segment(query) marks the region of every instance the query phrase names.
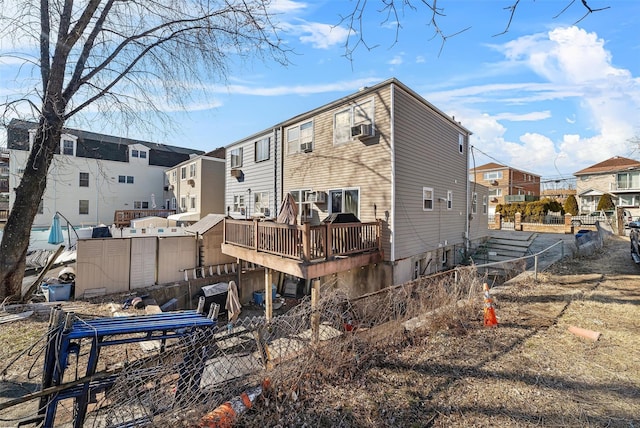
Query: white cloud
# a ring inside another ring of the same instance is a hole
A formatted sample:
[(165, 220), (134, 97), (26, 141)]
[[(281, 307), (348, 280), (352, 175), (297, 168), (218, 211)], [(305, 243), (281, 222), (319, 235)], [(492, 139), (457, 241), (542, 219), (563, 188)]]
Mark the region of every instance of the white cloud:
[(420, 55), (418, 55), (415, 60), (416, 63), (424, 63), (426, 62), (426, 58), (424, 56)]
[(392, 59), (388, 61), (388, 64), (393, 65), (401, 65), (403, 62), (403, 55), (402, 53), (398, 55), (395, 55)]
[(309, 22), (302, 20), (296, 20), (296, 22), (281, 23), (280, 25), (284, 30), (293, 35), (297, 36), (302, 43), (309, 44), (318, 49), (328, 49), (336, 45), (340, 45), (345, 43), (351, 32), (348, 28), (316, 22)]
[(211, 86), (206, 89), (207, 92), (213, 93), (236, 94), (258, 96), (274, 96), (297, 95), (306, 95), (331, 92), (349, 92), (354, 91), (362, 87), (378, 83), (383, 79), (376, 77), (358, 78), (357, 79), (312, 85), (284, 85), (271, 87), (258, 85), (254, 86), (247, 84), (243, 85), (237, 84), (233, 84), (225, 86)]
[(293, 13), (301, 11), (307, 9), (307, 4), (303, 2), (299, 2), (290, 0), (271, 0), (269, 4), (269, 13)]
[(526, 113), (522, 114), (508, 113), (500, 113), (494, 116), (498, 120), (506, 120), (514, 122), (527, 121), (537, 121), (546, 119), (551, 117), (551, 112), (547, 110), (548, 111), (543, 111)]

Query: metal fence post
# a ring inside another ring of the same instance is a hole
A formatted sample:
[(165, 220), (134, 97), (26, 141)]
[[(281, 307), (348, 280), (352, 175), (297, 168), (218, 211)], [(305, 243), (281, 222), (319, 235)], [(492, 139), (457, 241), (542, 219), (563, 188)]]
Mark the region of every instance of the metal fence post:
[(534, 257), (534, 281), (537, 281), (538, 263), (538, 255), (537, 253)]

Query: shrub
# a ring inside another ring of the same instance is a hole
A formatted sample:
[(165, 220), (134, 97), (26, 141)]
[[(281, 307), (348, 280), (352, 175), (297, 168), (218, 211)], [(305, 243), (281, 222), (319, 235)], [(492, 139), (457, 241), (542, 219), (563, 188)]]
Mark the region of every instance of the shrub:
[(574, 195), (569, 195), (566, 200), (564, 204), (564, 211), (569, 214), (574, 215), (572, 216), (578, 215), (579, 211), (577, 201)]

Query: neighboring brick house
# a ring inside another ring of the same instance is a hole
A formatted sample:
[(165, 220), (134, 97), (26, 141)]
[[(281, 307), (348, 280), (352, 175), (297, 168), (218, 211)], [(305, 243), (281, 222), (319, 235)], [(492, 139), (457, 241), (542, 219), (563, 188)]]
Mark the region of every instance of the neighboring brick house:
[(482, 184), (488, 188), (489, 196), (489, 214), (494, 214), (496, 206), (500, 204), (538, 200), (540, 196), (540, 176), (529, 172), (517, 169), (496, 163), (488, 163), (477, 167), (469, 169), (469, 180), (472, 182)]
[(577, 177), (576, 184), (576, 191), (580, 212), (584, 214), (595, 211), (602, 195), (607, 193), (612, 195), (615, 205), (621, 207), (640, 207), (640, 162), (620, 156), (616, 156), (578, 171), (572, 174)]
[[(448, 268), (460, 261), (470, 239), (487, 237), (487, 221), (477, 221), (489, 209), (482, 204), (488, 197), (481, 185), (473, 193), (466, 176), (469, 168), (468, 145), (469, 131), (395, 78), (383, 82), (294, 117), (252, 136), (227, 146), (227, 209), (232, 218), (241, 219), (257, 215), (273, 218), (284, 196), (290, 194), (295, 202), (298, 222), (321, 227), (325, 218), (342, 213), (353, 214), (363, 223), (379, 221), (381, 225), (379, 257), (360, 258), (355, 254), (318, 263), (290, 261), (275, 253), (259, 252), (237, 245), (223, 245), (223, 252), (283, 272), (296, 272), (297, 277), (307, 279), (337, 275), (353, 287), (351, 291), (357, 294), (374, 290)], [(260, 222), (261, 228), (274, 227), (267, 222)], [(475, 206), (471, 194), (476, 193)], [(476, 214), (470, 216), (473, 205)]]

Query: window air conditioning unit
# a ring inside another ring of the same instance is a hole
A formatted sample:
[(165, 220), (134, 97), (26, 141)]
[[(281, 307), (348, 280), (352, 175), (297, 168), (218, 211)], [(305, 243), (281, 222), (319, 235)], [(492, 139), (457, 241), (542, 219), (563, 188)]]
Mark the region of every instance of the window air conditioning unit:
[(301, 143), (300, 146), (300, 152), (305, 153), (313, 152), (312, 151), (312, 142), (308, 141), (310, 142)]
[(498, 202), (498, 198), (495, 198), (495, 197), (491, 199), (491, 202), (495, 203)]
[(497, 186), (499, 184), (497, 180), (492, 180), (490, 184), (494, 186)]
[(195, 185), (195, 181), (192, 179), (188, 179), (187, 182), (190, 186), (194, 187)]
[(230, 170), (230, 174), (232, 177), (239, 178), (242, 176), (242, 170), (238, 168), (233, 168)]
[(353, 138), (357, 138), (361, 139), (371, 137), (373, 134), (373, 128), (371, 124), (361, 124), (351, 127), (351, 135)]
[(326, 193), (322, 191), (307, 191), (306, 194), (306, 198), (305, 198), (307, 202), (318, 203), (325, 203), (326, 201)]

